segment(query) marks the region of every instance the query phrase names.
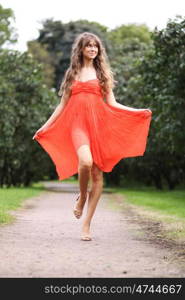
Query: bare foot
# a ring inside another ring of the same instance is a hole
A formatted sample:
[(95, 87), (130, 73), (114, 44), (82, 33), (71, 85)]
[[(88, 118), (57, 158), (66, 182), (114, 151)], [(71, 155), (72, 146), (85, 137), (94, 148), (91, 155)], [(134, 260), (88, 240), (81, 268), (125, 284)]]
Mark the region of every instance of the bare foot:
[(83, 225), (82, 229), (81, 240), (86, 241), (91, 241), (92, 239), (90, 233), (90, 225)]
[(76, 200), (75, 206), (73, 211), (75, 216), (75, 217), (79, 219), (82, 216), (83, 208), (87, 199), (87, 197), (88, 193), (87, 192), (85, 196), (81, 196), (83, 195), (79, 194)]

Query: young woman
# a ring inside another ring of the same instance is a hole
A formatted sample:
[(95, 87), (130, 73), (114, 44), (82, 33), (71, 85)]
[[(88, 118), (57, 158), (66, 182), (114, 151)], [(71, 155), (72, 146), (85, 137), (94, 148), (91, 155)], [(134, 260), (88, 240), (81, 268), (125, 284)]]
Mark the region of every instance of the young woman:
[[(87, 241), (91, 241), (90, 227), (91, 221), (103, 188), (103, 172), (110, 172), (117, 163), (123, 158), (143, 155), (145, 151), (147, 139), (152, 113), (149, 109), (138, 109), (125, 106), (117, 102), (114, 96), (113, 90), (115, 81), (109, 64), (107, 55), (101, 41), (97, 35), (89, 32), (84, 32), (76, 37), (72, 47), (70, 66), (66, 71), (58, 95), (62, 97), (60, 103), (47, 121), (35, 134), (33, 138), (37, 140), (48, 153), (52, 159), (56, 166), (56, 170), (60, 180), (67, 178), (78, 173), (79, 185), (80, 192), (75, 202), (75, 206), (73, 211), (76, 218), (80, 218), (87, 198), (88, 196), (88, 202), (87, 213), (83, 223), (82, 230), (81, 239)], [(92, 184), (90, 191), (88, 193), (88, 184), (90, 180)]]

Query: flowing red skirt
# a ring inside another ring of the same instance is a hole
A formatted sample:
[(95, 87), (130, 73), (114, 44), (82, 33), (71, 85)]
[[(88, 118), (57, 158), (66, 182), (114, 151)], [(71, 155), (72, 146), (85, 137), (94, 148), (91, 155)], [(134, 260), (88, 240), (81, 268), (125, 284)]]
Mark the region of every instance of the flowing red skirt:
[(77, 150), (81, 145), (86, 144), (90, 146), (93, 160), (100, 169), (104, 172), (110, 172), (117, 163), (123, 158), (139, 156), (143, 156), (146, 146), (152, 114), (148, 109), (141, 111), (130, 111), (126, 109), (118, 108), (112, 106), (105, 102), (102, 97), (100, 85), (98, 79), (82, 82), (74, 80), (72, 87), (72, 92), (68, 101), (60, 115), (52, 125), (44, 131), (39, 133), (35, 138), (50, 156), (54, 163), (60, 180), (70, 177), (78, 172), (78, 161)]

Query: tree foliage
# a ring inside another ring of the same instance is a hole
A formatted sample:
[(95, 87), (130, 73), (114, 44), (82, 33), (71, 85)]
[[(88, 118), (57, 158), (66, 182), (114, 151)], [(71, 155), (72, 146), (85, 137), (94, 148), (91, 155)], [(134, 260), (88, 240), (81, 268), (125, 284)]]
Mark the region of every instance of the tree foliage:
[(32, 181), (41, 179), (48, 169), (50, 164), (47, 154), (41, 154), (41, 150), (36, 143), (31, 139), (34, 133), (46, 120), (56, 104), (56, 95), (46, 87), (43, 82), (43, 71), (40, 65), (32, 59), (27, 52), (20, 54), (18, 51), (4, 50), (0, 54), (0, 130), (1, 134), (0, 145), (0, 185), (29, 185)]
[(110, 31), (108, 35), (110, 40), (111, 40), (114, 45), (114, 47), (119, 47), (119, 46), (124, 44), (127, 40), (137, 39), (139, 41), (138, 42), (147, 44), (151, 42), (151, 33), (147, 26), (144, 24), (139, 25), (135, 24), (131, 24), (127, 25), (123, 25), (119, 26), (114, 29)]
[(43, 66), (44, 77), (44, 81), (48, 88), (52, 88), (54, 85), (54, 72), (55, 70), (53, 65), (54, 63), (51, 56), (46, 49), (46, 45), (42, 45), (36, 41), (30, 41), (27, 43), (28, 47), (28, 51), (39, 64), (40, 62)]
[(158, 188), (161, 188), (166, 181), (171, 190), (179, 183), (184, 182), (185, 172), (185, 155), (184, 148), (185, 134), (184, 130), (185, 110), (185, 91), (184, 87), (185, 77), (185, 34), (184, 30), (185, 22), (180, 16), (174, 20), (169, 20), (166, 28), (158, 31), (156, 28), (152, 35), (153, 43), (153, 47), (149, 47), (147, 53), (139, 58), (137, 62), (137, 66), (134, 68), (135, 76), (131, 77), (127, 89), (127, 94), (133, 95), (136, 103), (140, 103), (140, 105), (149, 107), (153, 110), (153, 115), (146, 155), (139, 166), (142, 169), (148, 170), (148, 175), (155, 183)]
[(17, 42), (17, 36), (15, 32), (15, 29), (11, 26), (11, 22), (16, 19), (15, 18), (13, 11), (9, 8), (4, 9), (0, 3), (0, 49), (5, 42), (13, 43)]

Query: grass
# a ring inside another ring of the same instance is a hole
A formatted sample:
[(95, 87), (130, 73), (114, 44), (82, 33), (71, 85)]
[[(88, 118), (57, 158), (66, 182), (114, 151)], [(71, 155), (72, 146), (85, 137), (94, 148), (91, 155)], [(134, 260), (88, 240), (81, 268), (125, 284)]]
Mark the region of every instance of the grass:
[(22, 187), (16, 188), (17, 187), (6, 188), (0, 188), (0, 224), (4, 224), (11, 223), (14, 219), (14, 217), (8, 212), (11, 210), (15, 210), (19, 208), (22, 204), (24, 200), (38, 195), (44, 190), (42, 185), (38, 183), (34, 184), (30, 187)]
[(114, 192), (123, 194), (125, 196), (124, 198), (126, 202), (130, 203), (135, 205), (144, 207), (150, 210), (152, 210), (160, 212), (163, 214), (170, 215), (185, 219), (185, 190), (176, 190), (172, 191), (166, 190), (162, 191), (158, 191), (153, 188), (131, 189), (112, 188), (111, 190)]
[(134, 210), (136, 214), (140, 215), (143, 219), (148, 220), (158, 221), (162, 223), (163, 232), (166, 237), (177, 241), (185, 241), (185, 190), (176, 190), (172, 191), (166, 190), (159, 191), (153, 188), (145, 188), (134, 188), (130, 189), (122, 188), (112, 188), (108, 189), (114, 193), (117, 193), (123, 196), (123, 202), (127, 205), (131, 205)]

